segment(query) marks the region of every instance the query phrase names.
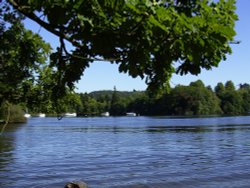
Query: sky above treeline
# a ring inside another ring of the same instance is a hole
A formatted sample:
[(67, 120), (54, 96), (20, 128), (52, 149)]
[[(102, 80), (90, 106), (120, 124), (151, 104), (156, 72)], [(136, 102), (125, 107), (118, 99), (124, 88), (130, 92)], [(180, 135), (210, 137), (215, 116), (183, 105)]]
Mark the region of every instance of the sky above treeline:
[[(242, 42), (239, 44), (231, 44), (233, 52), (232, 54), (227, 56), (227, 60), (220, 63), (219, 67), (211, 70), (202, 70), (201, 74), (197, 76), (188, 75), (180, 76), (174, 74), (171, 80), (171, 86), (174, 87), (179, 84), (182, 85), (189, 85), (190, 82), (195, 81), (199, 79), (203, 81), (205, 85), (209, 85), (215, 87), (217, 83), (221, 82), (224, 83), (229, 80), (233, 81), (236, 87), (240, 84), (245, 83), (250, 84), (250, 22), (249, 24), (250, 13), (249, 9), (250, 5), (250, 0), (237, 0), (237, 8), (236, 12), (238, 15), (238, 20), (235, 27), (237, 34), (234, 39)], [(81, 79), (77, 84), (77, 92), (89, 92), (101, 90), (113, 90), (114, 86), (115, 86), (117, 90), (124, 91), (141, 90), (145, 90), (147, 86), (144, 81), (139, 78), (132, 78), (127, 75), (123, 73), (119, 73), (118, 69), (118, 65), (107, 62), (96, 62), (92, 63), (90, 67), (85, 70), (84, 74)], [(27, 20), (26, 19), (25, 24), (26, 28), (38, 33), (43, 37), (45, 41), (50, 43), (54, 49), (58, 44), (58, 38), (39, 26), (31, 21)]]

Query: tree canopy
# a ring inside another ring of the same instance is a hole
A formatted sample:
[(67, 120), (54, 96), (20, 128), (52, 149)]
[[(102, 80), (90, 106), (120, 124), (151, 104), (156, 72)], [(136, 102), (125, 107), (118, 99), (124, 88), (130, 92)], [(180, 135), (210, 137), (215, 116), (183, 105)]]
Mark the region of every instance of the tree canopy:
[(41, 69), (41, 67), (45, 66), (47, 58), (51, 49), (49, 44), (45, 43), (39, 35), (35, 34), (28, 30), (26, 30), (21, 22), (23, 17), (17, 14), (3, 5), (0, 9), (0, 65), (0, 106), (5, 99), (10, 102), (17, 103), (25, 97), (34, 83)]
[[(68, 86), (63, 88), (64, 92), (59, 94), (57, 88), (58, 78), (57, 67), (50, 63), (49, 62), (49, 57), (51, 53), (51, 46), (43, 40), (42, 37), (25, 28), (22, 22), (24, 17), (14, 10), (10, 8), (6, 2), (1, 2), (0, 11), (0, 88), (0, 118), (2, 119), (1, 114), (9, 107), (15, 107), (10, 104), (20, 104), (23, 108), (27, 107), (34, 112), (43, 112), (50, 113), (55, 111), (59, 113), (65, 111), (65, 104), (68, 107), (71, 103), (77, 103), (77, 98), (69, 92)], [(24, 116), (21, 112), (19, 116)], [(19, 108), (17, 105), (15, 108)]]
[(99, 115), (104, 112), (110, 112), (110, 115), (124, 115), (128, 112), (134, 112), (141, 115), (215, 115), (242, 115), (249, 114), (250, 110), (250, 88), (249, 84), (241, 84), (238, 89), (231, 89), (235, 87), (233, 81), (228, 81), (224, 84), (219, 82), (213, 90), (210, 86), (205, 86), (201, 79), (194, 82), (191, 82), (189, 86), (178, 85), (174, 88), (170, 88), (170, 92), (164, 94), (160, 97), (152, 97), (150, 93), (146, 91), (141, 91), (125, 92), (115, 90), (111, 91), (103, 91), (81, 94), (75, 94), (80, 96), (80, 100), (82, 104), (77, 107), (76, 111), (79, 116), (84, 115), (84, 116)]
[[(163, 89), (169, 86), (169, 81), (173, 73), (182, 74), (199, 74), (202, 68), (209, 69), (218, 66), (220, 61), (226, 59), (226, 55), (231, 53), (229, 42), (232, 41), (235, 34), (234, 26), (237, 16), (235, 13), (235, 0), (221, 0), (217, 1), (201, 0), (91, 0), (87, 1), (81, 0), (66, 0), (44, 1), (31, 0), (27, 1), (19, 0), (7, 0), (8, 3), (25, 16), (36, 22), (49, 31), (59, 37), (60, 45), (50, 58), (50, 62), (52, 66), (56, 67), (56, 72), (54, 76), (57, 80), (57, 87), (56, 91), (62, 92), (66, 86), (73, 87), (75, 81), (79, 80), (85, 69), (93, 62), (99, 60), (109, 61), (119, 65), (119, 71), (127, 73), (133, 77), (140, 77), (145, 80), (151, 90)], [(73, 47), (70, 51), (66, 48), (65, 41), (70, 42)]]

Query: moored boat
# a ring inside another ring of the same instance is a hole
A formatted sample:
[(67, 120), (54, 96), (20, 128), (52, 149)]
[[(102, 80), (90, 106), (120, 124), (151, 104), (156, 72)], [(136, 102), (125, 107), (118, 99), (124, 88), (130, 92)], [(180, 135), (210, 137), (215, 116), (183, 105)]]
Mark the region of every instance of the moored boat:
[(44, 113), (40, 113), (39, 112), (38, 117), (46, 117), (46, 114)]
[(127, 114), (126, 112), (126, 116), (132, 117), (136, 116), (136, 113), (132, 112), (128, 112)]
[(31, 116), (31, 114), (25, 113), (24, 116), (26, 118), (30, 118)]
[(111, 115), (110, 114), (109, 112), (103, 112), (102, 114), (101, 112), (101, 116), (107, 117)]
[(66, 113), (65, 112), (64, 117), (76, 117), (78, 115), (75, 113)]

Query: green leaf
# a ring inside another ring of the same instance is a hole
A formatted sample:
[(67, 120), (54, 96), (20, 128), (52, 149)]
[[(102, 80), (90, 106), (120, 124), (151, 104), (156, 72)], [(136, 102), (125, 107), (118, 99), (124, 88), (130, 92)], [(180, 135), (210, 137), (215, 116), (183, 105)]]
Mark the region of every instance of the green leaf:
[(170, 30), (162, 24), (157, 20), (156, 20), (154, 16), (151, 15), (149, 18), (149, 22), (155, 26), (158, 27), (164, 31), (167, 32)]

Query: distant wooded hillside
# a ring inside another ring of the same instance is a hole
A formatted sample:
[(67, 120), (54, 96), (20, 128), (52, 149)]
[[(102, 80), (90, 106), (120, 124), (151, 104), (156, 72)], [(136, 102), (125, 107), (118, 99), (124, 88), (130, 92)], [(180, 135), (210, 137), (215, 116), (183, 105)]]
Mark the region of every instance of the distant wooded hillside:
[(166, 93), (161, 96), (156, 97), (145, 91), (134, 91), (130, 92), (126, 91), (117, 91), (115, 87), (113, 91), (109, 90), (92, 92), (88, 94), (79, 94), (81, 102), (81, 106), (77, 110), (78, 114), (85, 115), (97, 115), (108, 110), (113, 115), (123, 115), (127, 112), (134, 112), (141, 115), (212, 115), (217, 114), (236, 115), (249, 113), (250, 109), (250, 84), (241, 84), (237, 90), (232, 81), (229, 81), (224, 84), (219, 82), (214, 89), (209, 86), (205, 86), (201, 80), (190, 83), (190, 86), (185, 86), (179, 85), (169, 91), (171, 92)]
[[(156, 96), (149, 92), (145, 91), (117, 91), (115, 87), (114, 90), (95, 91), (90, 93), (76, 93), (70, 95), (59, 104), (62, 112), (76, 112), (78, 116), (98, 116), (105, 112), (109, 112), (110, 115), (117, 116), (126, 115), (127, 112), (133, 112), (139, 115), (234, 115), (249, 114), (250, 110), (250, 84), (241, 84), (236, 88), (233, 82), (229, 81), (224, 84), (219, 82), (214, 89), (209, 86), (205, 86), (201, 80), (189, 83), (189, 86), (178, 85), (160, 96)], [(23, 108), (28, 109), (30, 113), (35, 114), (42, 112), (48, 115), (56, 115), (57, 111), (53, 111), (50, 101), (45, 103), (36, 103), (28, 104), (22, 103)], [(2, 107), (2, 112), (4, 111)]]

